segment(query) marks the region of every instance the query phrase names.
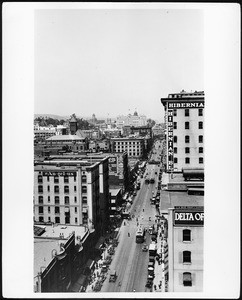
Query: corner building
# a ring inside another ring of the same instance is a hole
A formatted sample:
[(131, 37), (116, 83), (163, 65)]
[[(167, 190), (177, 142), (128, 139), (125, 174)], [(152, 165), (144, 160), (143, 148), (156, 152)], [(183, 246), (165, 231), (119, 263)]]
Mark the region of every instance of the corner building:
[(168, 242), (169, 248), (168, 252), (169, 262), (169, 292), (203, 292), (203, 258), (204, 218), (204, 206), (176, 206), (173, 208), (168, 209)]
[(97, 232), (102, 233), (107, 230), (108, 220), (109, 191), (108, 178), (108, 157), (91, 162), (78, 160), (73, 161), (62, 158), (62, 160), (54, 159), (50, 161), (46, 160), (42, 162), (36, 162), (34, 169), (34, 221), (39, 224), (50, 223), (68, 225), (85, 225), (89, 228), (93, 228)]
[(179, 93), (169, 94), (167, 98), (161, 98), (161, 103), (163, 104), (165, 111), (166, 139), (166, 168), (167, 172), (181, 172), (183, 168), (193, 168), (197, 169), (199, 168), (204, 169), (204, 91), (199, 92), (189, 93), (183, 91)]

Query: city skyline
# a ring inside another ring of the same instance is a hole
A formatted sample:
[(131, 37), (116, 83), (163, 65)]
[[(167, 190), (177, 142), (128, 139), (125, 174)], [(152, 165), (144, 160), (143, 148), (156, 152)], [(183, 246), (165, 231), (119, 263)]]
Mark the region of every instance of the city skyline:
[(185, 9), (180, 10), (172, 9), (154, 9), (150, 10), (128, 9), (98, 10), (92, 9), (78, 10), (51, 10), (45, 9), (35, 11), (35, 103), (34, 107), (35, 113), (42, 114), (68, 115), (74, 112), (78, 115), (89, 116), (93, 114), (107, 118), (132, 113), (137, 109), (138, 113), (159, 121), (163, 121), (163, 113), (159, 99), (170, 92), (203, 90), (203, 10)]

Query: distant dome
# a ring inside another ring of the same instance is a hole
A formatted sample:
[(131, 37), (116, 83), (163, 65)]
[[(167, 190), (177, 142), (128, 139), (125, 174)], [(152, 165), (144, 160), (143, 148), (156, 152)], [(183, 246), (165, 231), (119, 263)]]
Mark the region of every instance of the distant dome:
[(138, 116), (138, 114), (136, 110), (134, 113), (134, 116)]

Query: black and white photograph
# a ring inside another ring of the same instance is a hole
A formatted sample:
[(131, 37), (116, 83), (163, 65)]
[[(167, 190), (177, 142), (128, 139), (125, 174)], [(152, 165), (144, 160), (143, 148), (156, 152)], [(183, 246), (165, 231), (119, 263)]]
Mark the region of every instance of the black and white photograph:
[[(3, 255), (6, 259), (3, 264), (5, 278), (3, 282), (5, 297), (110, 298), (170, 298), (237, 297), (240, 293), (239, 242), (239, 163), (239, 123), (240, 10), (237, 4), (116, 3), (38, 3), (4, 4), (3, 15), (3, 127), (4, 180), (7, 187), (3, 195)], [(11, 286), (14, 280), (16, 289)]]

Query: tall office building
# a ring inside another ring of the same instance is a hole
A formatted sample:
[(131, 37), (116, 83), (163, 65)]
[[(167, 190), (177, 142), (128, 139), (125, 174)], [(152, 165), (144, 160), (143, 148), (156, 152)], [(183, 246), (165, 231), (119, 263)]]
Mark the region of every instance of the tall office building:
[(70, 225), (85, 225), (89, 228), (92, 228), (101, 233), (107, 231), (108, 221), (109, 189), (108, 178), (109, 170), (108, 161), (108, 157), (104, 158), (88, 160), (65, 159), (64, 157), (60, 156), (61, 157), (34, 163), (34, 219), (38, 224), (49, 222), (57, 224)]
[(163, 104), (165, 111), (166, 137), (166, 151), (167, 155), (166, 160), (166, 168), (167, 172), (179, 172), (186, 168), (197, 169), (204, 168), (204, 91), (197, 92), (197, 91), (189, 93), (183, 91), (179, 93), (169, 94), (167, 98), (161, 98), (161, 103)]

